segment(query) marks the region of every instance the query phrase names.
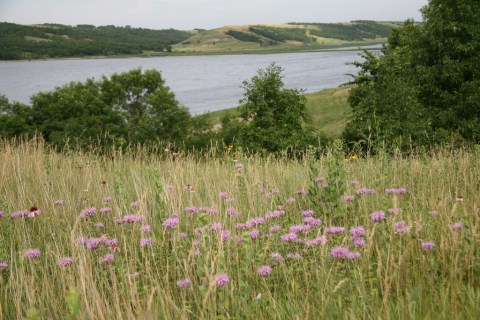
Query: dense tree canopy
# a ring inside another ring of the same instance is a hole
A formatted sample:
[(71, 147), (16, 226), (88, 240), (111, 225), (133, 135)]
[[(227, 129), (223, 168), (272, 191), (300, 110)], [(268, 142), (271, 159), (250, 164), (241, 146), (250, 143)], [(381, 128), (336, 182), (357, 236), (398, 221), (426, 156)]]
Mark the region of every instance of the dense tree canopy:
[(83, 83), (75, 82), (59, 87), (52, 91), (40, 93), (32, 96), (32, 107), (16, 103), (11, 105), (4, 97), (0, 98), (0, 134), (8, 138), (21, 135), (41, 134), (46, 141), (58, 147), (62, 147), (67, 143), (85, 147), (94, 141), (98, 141), (103, 145), (114, 143), (121, 145), (128, 143), (148, 143), (157, 141), (180, 142), (189, 134), (191, 118), (187, 109), (179, 104), (174, 95), (166, 85), (158, 71), (134, 69), (128, 72), (113, 75), (109, 78), (103, 77), (99, 82), (89, 79)]
[(408, 20), (404, 26), (393, 31), (381, 55), (365, 52), (365, 61), (356, 65), (362, 69), (352, 82), (357, 85), (352, 89), (349, 100), (353, 110), (353, 117), (346, 127), (344, 136), (349, 143), (376, 144), (383, 142), (392, 147), (408, 148), (412, 146), (427, 146), (432, 144), (449, 142), (452, 138), (479, 143), (480, 139), (480, 26), (478, 18), (480, 14), (480, 2), (471, 0), (431, 0), (422, 10), (424, 21), (421, 25)]
[(250, 81), (244, 81), (243, 86), (245, 91), (243, 99), (241, 100), (240, 113), (244, 125), (239, 138), (243, 145), (254, 151), (266, 150), (269, 151), (279, 151), (291, 146), (304, 147), (311, 141), (311, 136), (304, 127), (307, 120), (306, 103), (306, 99), (302, 91), (297, 89), (286, 89), (281, 77), (282, 67), (272, 64), (265, 69), (260, 69), (256, 75), (252, 77)]

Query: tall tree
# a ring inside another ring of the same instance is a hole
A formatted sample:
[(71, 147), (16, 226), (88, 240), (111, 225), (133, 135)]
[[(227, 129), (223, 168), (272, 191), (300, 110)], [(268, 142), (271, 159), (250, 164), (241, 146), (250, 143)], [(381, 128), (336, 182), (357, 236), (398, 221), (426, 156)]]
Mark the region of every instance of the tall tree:
[(240, 114), (245, 124), (240, 139), (244, 145), (254, 151), (258, 151), (264, 149), (268, 151), (279, 151), (288, 147), (295, 146), (304, 146), (308, 143), (311, 136), (305, 128), (305, 123), (307, 122), (306, 99), (302, 90), (296, 89), (286, 89), (282, 80), (281, 72), (283, 71), (281, 67), (272, 63), (265, 70), (260, 69), (256, 75), (252, 77), (250, 81), (244, 81), (243, 86), (245, 91), (243, 99), (240, 100)]
[(425, 22), (419, 25), (409, 20), (400, 28), (393, 31), (380, 56), (366, 53), (364, 62), (356, 64), (362, 69), (352, 82), (356, 85), (351, 91), (349, 99), (354, 115), (344, 131), (344, 138), (351, 143), (359, 143), (364, 145), (368, 141), (377, 144), (385, 142), (390, 146), (409, 147), (427, 145), (449, 141), (452, 135), (458, 138), (476, 143), (480, 142), (480, 63), (480, 24), (478, 20), (480, 13), (480, 2), (471, 0), (431, 0), (422, 10)]

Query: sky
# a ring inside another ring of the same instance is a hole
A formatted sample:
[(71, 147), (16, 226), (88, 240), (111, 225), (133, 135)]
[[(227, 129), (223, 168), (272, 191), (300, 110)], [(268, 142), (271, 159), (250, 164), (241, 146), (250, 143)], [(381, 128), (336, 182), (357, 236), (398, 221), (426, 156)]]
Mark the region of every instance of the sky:
[(347, 22), (353, 20), (403, 21), (407, 19), (414, 19), (421, 22), (422, 16), (418, 9), (427, 4), (428, 0), (0, 0), (0, 22), (9, 22), (21, 24), (56, 23), (70, 25), (84, 24), (101, 25), (130, 26), (139, 28), (192, 30), (196, 28), (211, 29), (231, 25), (254, 24), (274, 24), (292, 22)]

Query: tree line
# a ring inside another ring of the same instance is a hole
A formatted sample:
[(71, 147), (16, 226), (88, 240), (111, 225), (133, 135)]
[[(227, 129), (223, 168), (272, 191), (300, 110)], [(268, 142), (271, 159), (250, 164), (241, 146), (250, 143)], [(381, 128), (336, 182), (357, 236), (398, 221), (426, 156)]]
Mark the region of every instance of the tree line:
[(240, 117), (226, 115), (221, 121), (222, 127), (218, 129), (204, 116), (192, 117), (187, 108), (179, 103), (174, 94), (166, 85), (160, 73), (156, 70), (146, 70), (136, 69), (95, 80), (89, 79), (84, 82), (73, 82), (59, 87), (52, 91), (39, 93), (31, 97), (31, 105), (8, 101), (4, 96), (0, 96), (0, 137), (10, 139), (16, 137), (29, 138), (40, 135), (44, 141), (60, 150), (68, 146), (84, 149), (89, 149), (92, 144), (108, 147), (114, 145), (118, 147), (136, 144), (155, 145), (162, 143), (184, 149), (197, 150), (208, 149), (212, 143), (240, 145), (251, 152), (278, 152), (290, 147), (301, 149), (316, 143), (315, 137), (308, 129), (308, 118), (306, 112), (306, 99), (301, 90), (284, 88), (280, 66), (273, 64), (264, 69), (260, 69), (257, 75), (243, 83), (245, 92), (241, 102)]
[(6, 60), (36, 58), (56, 58), (78, 56), (111, 55), (122, 54), (139, 54), (145, 51), (153, 51), (160, 52), (168, 49), (171, 45), (182, 41), (190, 37), (192, 33), (172, 29), (164, 30), (153, 30), (141, 28), (124, 27), (83, 25), (71, 26), (52, 24), (33, 25), (27, 26), (4, 22), (0, 24), (0, 60)]

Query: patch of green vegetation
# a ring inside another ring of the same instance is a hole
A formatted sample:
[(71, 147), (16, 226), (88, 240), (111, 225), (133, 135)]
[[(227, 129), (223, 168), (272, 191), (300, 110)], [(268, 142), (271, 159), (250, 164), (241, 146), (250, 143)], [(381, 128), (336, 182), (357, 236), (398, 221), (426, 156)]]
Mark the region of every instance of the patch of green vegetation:
[[(309, 29), (310, 34), (317, 37), (330, 38), (339, 39), (349, 41), (368, 39), (385, 38), (390, 34), (392, 27), (388, 24), (371, 21), (359, 20), (347, 24), (335, 23), (302, 23), (299, 25), (306, 25), (315, 27)], [(296, 23), (292, 23), (293, 25), (297, 25)]]
[(247, 42), (253, 42), (260, 43), (262, 42), (260, 38), (250, 33), (242, 32), (240, 31), (230, 30), (225, 33), (225, 34), (229, 35), (240, 41)]
[[(351, 87), (341, 87), (337, 88), (326, 89), (314, 93), (306, 94), (307, 101), (306, 108), (311, 120), (311, 126), (318, 132), (322, 132), (334, 136), (340, 136), (351, 114), (351, 109), (348, 103), (348, 95)], [(202, 118), (213, 125), (213, 127), (217, 127), (222, 124), (223, 119), (236, 118), (240, 116), (239, 107), (210, 112), (197, 116)]]
[(273, 41), (281, 42), (292, 41), (296, 41), (305, 43), (314, 42), (316, 41), (315, 38), (310, 37), (306, 34), (306, 30), (301, 28), (284, 28), (265, 26), (252, 26), (248, 29), (252, 32), (269, 39)]

